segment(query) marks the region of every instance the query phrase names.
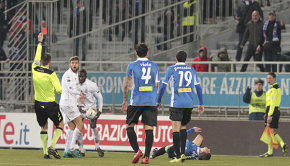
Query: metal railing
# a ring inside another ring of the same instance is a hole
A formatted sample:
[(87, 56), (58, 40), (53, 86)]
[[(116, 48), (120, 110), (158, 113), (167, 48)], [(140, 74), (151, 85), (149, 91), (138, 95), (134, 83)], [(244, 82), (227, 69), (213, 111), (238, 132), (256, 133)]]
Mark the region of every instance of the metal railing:
[[(26, 108), (26, 111), (33, 109), (34, 99), (33, 85), (32, 83), (31, 72), (23, 69), (24, 70), (14, 71), (12, 75), (10, 70), (8, 70), (10, 65), (9, 63), (16, 63), (12, 61), (8, 63), (6, 62), (0, 62), (2, 67), (0, 74), (1, 74), (0, 80), (1, 88), (0, 105), (2, 105), (8, 110), (12, 110), (16, 108)], [(127, 61), (109, 61), (105, 62), (91, 61), (82, 61), (81, 64), (84, 64), (87, 71), (91, 73), (95, 73), (102, 72), (104, 67), (113, 69), (105, 72), (113, 72), (117, 73), (119, 72), (124, 73), (129, 62)], [(194, 62), (190, 61), (186, 64), (207, 64), (210, 66), (214, 64), (230, 64), (231, 66), (244, 64), (244, 63), (255, 66), (258, 64), (277, 64), (277, 66), (282, 65), (290, 65), (290, 62)], [(51, 69), (53, 69), (57, 74), (64, 73), (68, 68), (68, 61), (52, 61)], [(176, 64), (174, 61), (156, 61), (155, 63), (159, 66), (160, 72), (165, 72), (168, 66)], [(113, 103), (111, 105), (107, 105), (106, 108), (112, 113), (119, 109), (120, 106)], [(27, 66), (31, 66), (31, 62), (24, 61), (23, 65)], [(215, 74), (215, 72), (208, 71), (210, 73)], [(253, 71), (249, 71), (248, 73), (253, 73)], [(238, 103), (242, 103), (239, 100)], [(163, 110), (166, 112), (167, 109)], [(239, 108), (238, 106), (234, 108)], [(241, 100), (241, 97), (238, 98)], [(115, 93), (114, 91), (111, 93)], [(112, 98), (112, 102), (114, 101)]]

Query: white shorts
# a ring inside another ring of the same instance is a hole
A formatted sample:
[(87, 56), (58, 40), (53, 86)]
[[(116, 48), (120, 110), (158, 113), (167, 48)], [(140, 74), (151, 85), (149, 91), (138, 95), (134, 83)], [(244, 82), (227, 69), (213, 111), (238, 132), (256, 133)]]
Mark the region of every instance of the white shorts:
[(72, 121), (76, 118), (81, 115), (77, 106), (61, 106), (60, 104), (60, 111), (61, 111), (63, 115), (64, 121), (65, 124)]

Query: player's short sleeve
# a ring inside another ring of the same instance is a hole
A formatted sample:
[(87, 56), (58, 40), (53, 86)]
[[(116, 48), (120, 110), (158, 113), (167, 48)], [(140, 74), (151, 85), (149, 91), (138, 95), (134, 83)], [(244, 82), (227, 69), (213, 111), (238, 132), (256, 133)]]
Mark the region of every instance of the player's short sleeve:
[(132, 77), (132, 63), (128, 65), (127, 68), (126, 75), (130, 77)]
[(194, 78), (193, 82), (194, 80), (194, 85), (199, 85), (200, 83), (198, 79), (197, 73), (194, 71), (193, 72), (193, 80)]
[(164, 79), (162, 83), (167, 84), (168, 84), (169, 81), (171, 77), (172, 73), (172, 69), (173, 68), (169, 67), (166, 72), (165, 75)]

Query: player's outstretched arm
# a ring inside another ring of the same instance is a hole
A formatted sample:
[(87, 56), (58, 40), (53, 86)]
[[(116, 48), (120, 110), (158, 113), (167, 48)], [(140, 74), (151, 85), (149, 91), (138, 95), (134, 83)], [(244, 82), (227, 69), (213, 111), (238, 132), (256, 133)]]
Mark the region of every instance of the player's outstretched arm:
[(42, 47), (41, 43), (43, 40), (43, 35), (41, 32), (38, 36), (38, 40), (39, 44), (38, 44), (36, 53), (33, 64), (32, 63), (32, 68), (34, 68), (36, 66), (40, 66), (41, 56), (42, 51)]
[(202, 130), (202, 129), (198, 127), (194, 127), (187, 130), (187, 136), (188, 136), (193, 133), (196, 132), (201, 132)]
[(122, 111), (125, 115), (127, 112), (128, 105), (127, 101), (129, 90), (130, 83), (131, 79), (132, 78), (127, 75), (125, 78), (124, 86), (123, 95)]

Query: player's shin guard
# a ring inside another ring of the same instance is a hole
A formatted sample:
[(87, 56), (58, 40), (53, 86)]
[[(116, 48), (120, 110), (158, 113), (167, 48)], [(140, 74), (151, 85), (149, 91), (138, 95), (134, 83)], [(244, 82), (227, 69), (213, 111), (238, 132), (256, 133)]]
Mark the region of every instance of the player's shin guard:
[(77, 128), (75, 128), (73, 133), (72, 142), (70, 143), (70, 147), (69, 147), (71, 151), (74, 150), (75, 145), (77, 141), (81, 135), (81, 131)]
[(146, 134), (145, 145), (145, 152), (144, 156), (147, 157), (149, 157), (151, 150), (153, 142), (153, 130), (145, 130)]
[(268, 146), (268, 152), (266, 152), (270, 155), (273, 154), (273, 147), (269, 145)]
[(98, 149), (99, 147), (99, 136), (97, 127), (95, 128), (91, 128), (93, 136), (94, 136), (95, 145), (95, 149)]
[(181, 154), (185, 154), (185, 150), (186, 142), (187, 134), (186, 129), (181, 129), (180, 132), (180, 142)]
[(66, 136), (66, 140), (64, 141), (66, 141), (65, 146), (65, 150), (63, 151), (67, 152), (70, 146), (71, 140), (72, 142), (73, 130), (69, 129)]
[(133, 127), (129, 127), (126, 129), (128, 137), (130, 144), (136, 154), (138, 152), (139, 148), (137, 141), (137, 137)]
[(55, 149), (56, 144), (58, 140), (62, 133), (63, 129), (58, 127), (57, 127), (54, 132), (54, 134), (51, 144), (51, 148), (54, 149)]
[(285, 144), (281, 137), (280, 138), (279, 134), (274, 134), (275, 139), (278, 141), (281, 147), (282, 149), (284, 145)]
[(178, 132), (173, 132), (173, 139), (174, 149), (176, 154), (176, 158), (180, 158), (180, 133)]
[(46, 155), (48, 155), (48, 150), (47, 145), (48, 139), (48, 135), (46, 131), (41, 131), (40, 134), (41, 141), (43, 146), (43, 153)]

